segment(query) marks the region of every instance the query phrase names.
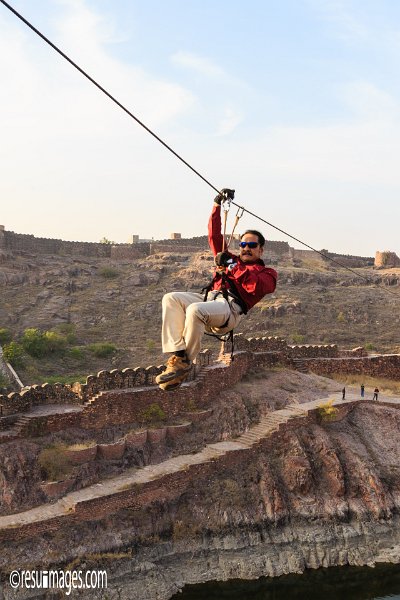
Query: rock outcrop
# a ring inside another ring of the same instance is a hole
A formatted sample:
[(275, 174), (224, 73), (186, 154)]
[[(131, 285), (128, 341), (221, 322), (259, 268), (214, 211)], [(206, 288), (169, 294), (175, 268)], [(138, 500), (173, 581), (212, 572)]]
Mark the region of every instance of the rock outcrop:
[(124, 599), (133, 598), (144, 600), (169, 598), (185, 584), (217, 579), (243, 578), (247, 579), (302, 571), (306, 568), (349, 564), (358, 565), (400, 561), (400, 444), (398, 437), (400, 410), (394, 406), (353, 403), (339, 414), (335, 422), (318, 422), (313, 418), (295, 419), (246, 450), (236, 449), (206, 463), (196, 465), (143, 488), (135, 487), (135, 503), (119, 510), (108, 510), (97, 501), (65, 518), (63, 527), (49, 525), (32, 536), (11, 537), (2, 535), (1, 569), (22, 568), (27, 565), (49, 566), (49, 552), (51, 548), (51, 564), (55, 569), (78, 557), (85, 569), (105, 567), (108, 574), (108, 594)]

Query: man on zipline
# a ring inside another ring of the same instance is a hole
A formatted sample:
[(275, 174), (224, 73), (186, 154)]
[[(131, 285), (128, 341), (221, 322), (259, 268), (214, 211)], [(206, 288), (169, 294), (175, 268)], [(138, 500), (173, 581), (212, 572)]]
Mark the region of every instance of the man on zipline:
[(221, 202), (234, 199), (234, 190), (224, 189), (215, 199), (208, 226), (209, 245), (215, 257), (216, 272), (207, 290), (205, 297), (200, 293), (186, 292), (172, 292), (164, 295), (162, 303), (162, 342), (163, 352), (170, 354), (164, 371), (156, 377), (156, 381), (163, 390), (173, 390), (180, 386), (187, 377), (192, 367), (192, 362), (200, 351), (202, 337), (205, 330), (218, 335), (229, 333), (238, 325), (244, 315), (267, 294), (275, 291), (277, 274), (274, 269), (266, 267), (261, 258), (264, 249), (265, 239), (259, 231), (247, 230), (240, 238), (240, 252), (239, 257), (225, 249), (224, 237), (221, 232)]

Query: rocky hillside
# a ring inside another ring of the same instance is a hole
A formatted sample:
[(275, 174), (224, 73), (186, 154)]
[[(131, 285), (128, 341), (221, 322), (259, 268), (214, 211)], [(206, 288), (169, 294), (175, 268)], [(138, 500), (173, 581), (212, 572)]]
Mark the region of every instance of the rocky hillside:
[[(64, 527), (49, 527), (35, 533), (34, 543), (29, 535), (3, 540), (0, 567), (6, 570), (50, 566), (57, 569), (73, 564), (76, 569), (107, 569), (109, 597), (167, 600), (185, 584), (209, 580), (250, 579), (337, 565), (372, 565), (378, 562), (400, 562), (400, 447), (398, 437), (400, 412), (396, 405), (353, 402), (334, 422), (305, 417), (264, 437), (246, 451), (235, 449), (194, 468), (195, 473), (186, 483), (183, 476), (191, 471), (189, 464), (182, 465), (182, 473), (173, 484), (166, 481), (142, 491), (138, 483), (134, 489), (136, 501), (131, 506), (93, 516), (96, 503), (80, 522), (65, 518)], [(265, 370), (255, 384), (251, 380), (240, 383), (230, 392), (236, 400), (236, 408), (250, 398), (259, 414), (267, 413), (286, 401), (307, 400), (332, 390), (332, 382), (315, 376)], [(219, 406), (225, 413), (216, 412), (207, 424), (209, 431), (213, 421), (229, 426), (237, 417), (236, 410), (227, 414), (230, 397)], [(91, 593), (81, 597), (105, 597)]]
[[(162, 363), (160, 338), (161, 298), (166, 291), (185, 289), (198, 291), (211, 276), (214, 263), (210, 254), (204, 251), (193, 254), (162, 253), (131, 261), (65, 256), (49, 256), (1, 251), (0, 256), (0, 328), (8, 328), (17, 341), (26, 328), (68, 331), (70, 342), (64, 351), (37, 359), (27, 356), (19, 371), (23, 384), (32, 384), (54, 377), (69, 376), (73, 379), (104, 369)], [(286, 259), (274, 266), (280, 275), (277, 290), (253, 309), (238, 330), (250, 335), (279, 335), (294, 343), (337, 343), (343, 347), (368, 344), (370, 349), (387, 352), (400, 351), (397, 333), (399, 325), (400, 269), (376, 270), (366, 267), (357, 269), (367, 280), (322, 260), (311, 259), (295, 260)], [(89, 344), (107, 342), (116, 345), (116, 351), (108, 357), (99, 357), (88, 350)], [(398, 297), (379, 288), (376, 283), (398, 293)], [(207, 337), (204, 344), (210, 348), (216, 343)]]

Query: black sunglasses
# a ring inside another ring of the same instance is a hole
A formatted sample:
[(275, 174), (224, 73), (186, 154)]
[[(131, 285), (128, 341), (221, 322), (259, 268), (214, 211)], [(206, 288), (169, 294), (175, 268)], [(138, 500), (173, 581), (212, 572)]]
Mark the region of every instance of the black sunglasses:
[(241, 241), (239, 245), (240, 245), (241, 248), (245, 248), (247, 246), (252, 249), (256, 248), (259, 244), (258, 242), (251, 241), (249, 242)]

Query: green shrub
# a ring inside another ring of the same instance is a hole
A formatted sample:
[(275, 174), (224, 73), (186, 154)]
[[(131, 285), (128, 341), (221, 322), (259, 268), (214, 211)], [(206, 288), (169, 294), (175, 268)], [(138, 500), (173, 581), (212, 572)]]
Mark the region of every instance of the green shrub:
[(146, 346), (148, 351), (153, 351), (155, 347), (155, 341), (151, 339), (148, 339), (146, 342)]
[(65, 350), (67, 345), (67, 341), (66, 337), (54, 331), (46, 331), (44, 333), (45, 345), (47, 353), (59, 353)]
[(3, 349), (3, 353), (5, 360), (9, 363), (15, 368), (22, 367), (24, 363), (24, 351), (21, 345), (15, 342), (10, 342), (9, 344), (5, 345)]
[(38, 462), (41, 468), (44, 478), (51, 481), (59, 481), (66, 477), (70, 474), (72, 467), (71, 463), (65, 453), (65, 445), (54, 445), (41, 451), (38, 457)]
[(116, 347), (114, 344), (107, 342), (101, 343), (94, 343), (89, 345), (88, 348), (95, 356), (99, 358), (103, 358), (107, 357), (111, 355), (116, 351)]
[(30, 328), (25, 330), (21, 340), (23, 347), (27, 353), (36, 358), (41, 358), (49, 354), (63, 352), (67, 344), (67, 339), (59, 333), (54, 331), (48, 331), (42, 332), (41, 330), (34, 328)]
[(142, 423), (148, 424), (155, 424), (166, 420), (166, 415), (164, 411), (157, 403), (154, 403), (145, 409), (140, 413), (139, 418)]
[(46, 353), (46, 342), (43, 335), (43, 332), (38, 329), (34, 328), (30, 328), (25, 330), (23, 335), (21, 339), (22, 345), (26, 352), (32, 356), (37, 357), (43, 357)]
[(98, 270), (100, 271), (98, 272), (100, 276), (106, 279), (111, 279), (115, 278), (119, 276), (119, 272), (115, 269), (111, 267), (104, 267)]
[(375, 345), (371, 343), (366, 343), (364, 346), (365, 350), (370, 351), (376, 350), (375, 349)]
[(341, 323), (345, 322), (346, 320), (344, 313), (341, 311), (340, 311), (337, 316), (337, 321)]
[(4, 345), (10, 343), (12, 339), (12, 335), (9, 329), (5, 328), (0, 328), (0, 345)]
[(75, 325), (70, 323), (64, 323), (59, 325), (56, 329), (64, 336), (68, 344), (72, 344), (76, 342), (76, 338)]
[(78, 360), (84, 358), (85, 354), (83, 347), (75, 346), (68, 349), (68, 355), (72, 358)]
[(293, 334), (292, 337), (293, 343), (296, 344), (303, 344), (305, 340), (305, 336), (300, 334)]

